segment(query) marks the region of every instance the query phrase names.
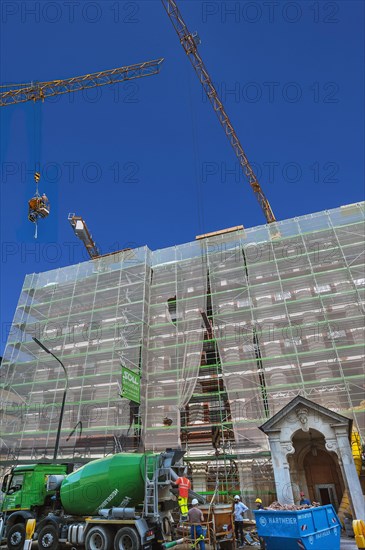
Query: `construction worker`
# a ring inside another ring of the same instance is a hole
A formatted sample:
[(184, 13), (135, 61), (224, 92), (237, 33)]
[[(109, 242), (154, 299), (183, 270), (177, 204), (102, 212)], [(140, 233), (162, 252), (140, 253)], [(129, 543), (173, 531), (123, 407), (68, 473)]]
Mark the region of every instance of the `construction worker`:
[(263, 509), (262, 500), (260, 498), (256, 498), (255, 502), (256, 504), (256, 509), (259, 510)]
[(45, 193), (43, 193), (39, 201), (39, 208), (40, 212), (46, 215), (48, 215), (49, 211), (49, 202), (48, 198)]
[(242, 501), (241, 503), (241, 498), (238, 494), (234, 496), (233, 511), (236, 541), (240, 544), (239, 548), (243, 548), (244, 544), (243, 521), (243, 517), (248, 508)]
[(182, 476), (178, 477), (175, 481), (170, 482), (178, 487), (178, 503), (181, 511), (182, 519), (186, 519), (188, 512), (188, 498), (189, 490), (191, 487), (191, 483), (189, 479), (185, 477), (184, 472)]
[[(194, 547), (197, 540), (201, 550), (205, 550), (205, 545), (203, 528), (201, 525), (202, 522), (204, 522), (204, 516), (202, 512), (198, 507), (198, 501), (195, 497), (192, 501), (192, 507), (188, 512), (188, 520), (191, 525), (190, 530), (190, 536), (192, 540)], [(201, 538), (202, 540), (198, 540)]]
[(310, 503), (309, 499), (305, 498), (305, 494), (304, 492), (300, 492), (300, 503), (298, 504), (303, 505), (311, 505), (311, 501)]

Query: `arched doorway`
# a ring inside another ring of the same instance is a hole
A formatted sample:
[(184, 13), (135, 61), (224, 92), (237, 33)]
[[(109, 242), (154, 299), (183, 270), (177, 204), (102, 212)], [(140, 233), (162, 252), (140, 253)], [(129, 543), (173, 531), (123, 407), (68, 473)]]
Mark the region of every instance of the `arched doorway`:
[(307, 452), (304, 458), (303, 464), (308, 490), (310, 500), (318, 502), (322, 505), (332, 504), (337, 512), (343, 493), (343, 485), (340, 480), (342, 476), (339, 469), (338, 460), (337, 464), (331, 455), (327, 451), (320, 449), (315, 449), (314, 454), (312, 449)]
[[(303, 490), (312, 500), (319, 500), (336, 499), (340, 502), (346, 484), (353, 516), (355, 520), (363, 518), (365, 513), (364, 499), (358, 474), (352, 454), (351, 443), (352, 421), (348, 418), (303, 397), (298, 395), (271, 418), (258, 428), (268, 435), (272, 459), (277, 496), (280, 503), (285, 504), (292, 504), (297, 498), (297, 491)], [(334, 485), (334, 492), (327, 491), (328, 487), (319, 487), (322, 485)], [(310, 485), (311, 494), (307, 486)], [(306, 470), (304, 463), (306, 458)]]
[(292, 471), (293, 477), (297, 479), (298, 485), (298, 490), (304, 491), (311, 502), (314, 501), (319, 502), (321, 505), (332, 504), (337, 511), (341, 501), (344, 489), (344, 485), (337, 454), (326, 451), (325, 444), (325, 439), (323, 433), (311, 427), (308, 431), (297, 430), (292, 437), (292, 443), (296, 452), (290, 458), (290, 463)]

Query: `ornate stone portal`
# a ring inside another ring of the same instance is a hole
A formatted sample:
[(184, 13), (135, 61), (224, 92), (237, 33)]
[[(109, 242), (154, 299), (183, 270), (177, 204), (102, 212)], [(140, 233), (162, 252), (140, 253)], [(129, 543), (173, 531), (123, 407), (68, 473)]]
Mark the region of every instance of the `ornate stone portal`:
[[(352, 420), (317, 404), (301, 396), (297, 396), (269, 420), (263, 424), (260, 428), (269, 438), (278, 501), (283, 504), (292, 504), (299, 490), (303, 490), (308, 494), (308, 481), (305, 474), (304, 465), (305, 457), (319, 455), (324, 457), (326, 453), (330, 462), (333, 462), (333, 469), (338, 469), (340, 481), (338, 483), (344, 486), (348, 491), (354, 518), (363, 519), (365, 515), (364, 498), (352, 455), (350, 441), (352, 426)], [(316, 496), (313, 492), (312, 497)]]

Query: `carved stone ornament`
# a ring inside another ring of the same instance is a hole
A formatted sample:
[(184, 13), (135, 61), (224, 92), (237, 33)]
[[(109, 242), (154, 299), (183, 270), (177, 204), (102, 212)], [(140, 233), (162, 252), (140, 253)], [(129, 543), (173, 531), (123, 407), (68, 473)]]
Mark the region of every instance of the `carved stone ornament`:
[(295, 412), (296, 412), (296, 415), (299, 420), (301, 424), (301, 429), (305, 432), (309, 432), (308, 419), (309, 410), (305, 407), (298, 407)]
[(338, 449), (336, 440), (326, 440), (325, 445), (326, 450), (330, 452), (335, 452), (336, 454)]
[(191, 463), (191, 466), (193, 475), (205, 475), (207, 472), (207, 464), (203, 463)]
[(295, 449), (292, 443), (290, 442), (286, 442), (281, 444), (282, 449), (285, 455), (285, 456), (290, 455), (295, 453)]

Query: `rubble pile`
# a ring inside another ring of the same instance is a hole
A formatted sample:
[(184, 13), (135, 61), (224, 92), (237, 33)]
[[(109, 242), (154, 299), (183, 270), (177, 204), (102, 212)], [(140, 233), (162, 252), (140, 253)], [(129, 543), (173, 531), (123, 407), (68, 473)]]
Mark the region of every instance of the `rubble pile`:
[(274, 501), (272, 504), (267, 507), (265, 507), (265, 510), (271, 510), (290, 511), (294, 511), (312, 508), (312, 507), (316, 507), (320, 506), (320, 503), (316, 502), (314, 502), (310, 505), (306, 504), (302, 505), (297, 505), (293, 504), (283, 505), (278, 502), (279, 501)]

